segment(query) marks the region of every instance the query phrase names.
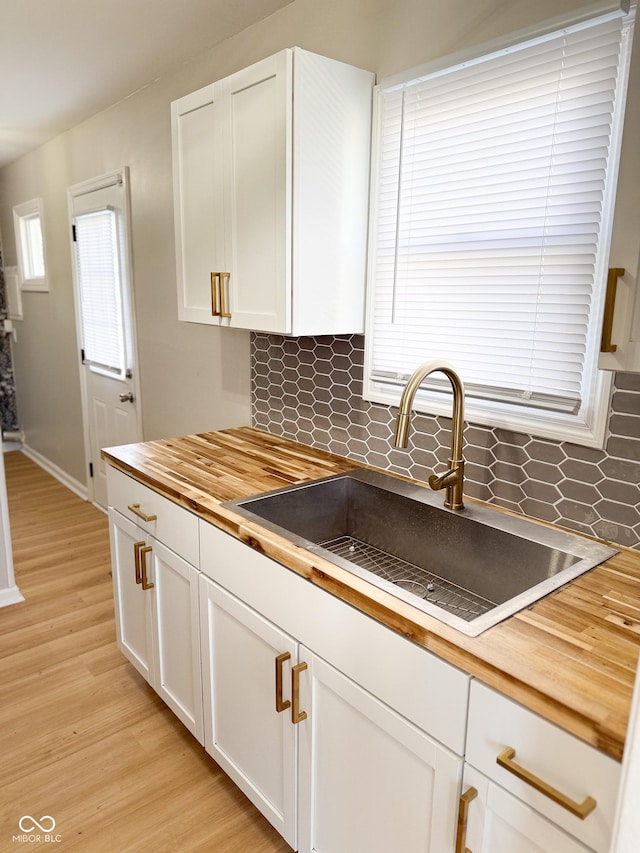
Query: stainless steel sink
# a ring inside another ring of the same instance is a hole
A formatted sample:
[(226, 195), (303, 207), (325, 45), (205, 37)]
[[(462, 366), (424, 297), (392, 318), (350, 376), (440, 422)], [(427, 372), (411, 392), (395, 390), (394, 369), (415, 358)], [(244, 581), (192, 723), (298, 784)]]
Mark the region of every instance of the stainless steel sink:
[(471, 503), (458, 512), (444, 508), (435, 492), (380, 472), (357, 469), (346, 473), (252, 497), (227, 502), (225, 506), (342, 567), (468, 635), (473, 637), (617, 553), (611, 548), (579, 536)]

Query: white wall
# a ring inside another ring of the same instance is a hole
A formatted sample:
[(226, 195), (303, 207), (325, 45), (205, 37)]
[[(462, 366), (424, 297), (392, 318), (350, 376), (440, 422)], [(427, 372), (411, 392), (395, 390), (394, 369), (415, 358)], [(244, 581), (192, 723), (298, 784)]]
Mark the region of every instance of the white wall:
[(14, 348), (19, 417), (28, 445), (72, 478), (86, 482), (66, 196), (67, 186), (124, 166), (130, 169), (134, 278), (142, 393), (144, 439), (215, 429), (249, 422), (249, 333), (177, 322), (171, 178), (170, 101), (286, 46), (296, 45), (368, 68), (383, 76), (485, 41), (584, 5), (582, 0), (457, 0), (297, 0), (292, 4), (212, 50), (203, 52), (175, 71), (0, 171), (0, 227), (7, 265), (16, 263), (11, 206), (41, 195), (44, 200), (44, 226), (51, 292), (24, 294), (24, 321), (17, 324), (18, 340)]

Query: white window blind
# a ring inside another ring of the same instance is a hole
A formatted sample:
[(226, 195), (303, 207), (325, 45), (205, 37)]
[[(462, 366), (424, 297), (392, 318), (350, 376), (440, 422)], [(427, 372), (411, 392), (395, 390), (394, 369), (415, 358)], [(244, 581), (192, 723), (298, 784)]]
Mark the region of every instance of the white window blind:
[(380, 131), (370, 288), (373, 293), (367, 340), (367, 389), (400, 385), (422, 361), (436, 357), (450, 361), (461, 374), (469, 396), (575, 414), (589, 402), (601, 299), (600, 289), (608, 247), (601, 238), (611, 170), (611, 149), (624, 22), (618, 17), (588, 22), (380, 92)]
[(77, 268), (82, 318), (84, 358), (93, 367), (116, 375), (125, 376), (125, 354), (120, 262), (118, 248), (116, 212), (111, 207), (76, 216), (74, 220)]

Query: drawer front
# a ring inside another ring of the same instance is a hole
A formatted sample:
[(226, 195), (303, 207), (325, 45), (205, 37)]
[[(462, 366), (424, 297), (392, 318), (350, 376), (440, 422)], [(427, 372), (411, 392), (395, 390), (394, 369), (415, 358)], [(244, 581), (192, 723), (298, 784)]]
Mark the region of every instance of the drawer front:
[(462, 755), (464, 749), (469, 683), (469, 676), (276, 562), (201, 519), (201, 568), (203, 572), (357, 683), (457, 754)]
[[(471, 686), (466, 758), (467, 762), (594, 850), (608, 853), (612, 833), (621, 769), (621, 765), (613, 759), (571, 735), (510, 699), (474, 680)], [(595, 808), (583, 819), (571, 813), (567, 807), (555, 802), (549, 788), (582, 805), (589, 797), (596, 801)], [(546, 794), (518, 775), (520, 767), (532, 774), (548, 786)], [(497, 758), (509, 748), (515, 753), (505, 756), (508, 767), (498, 765)]]
[(124, 516), (134, 522), (144, 531), (155, 537), (195, 567), (199, 567), (199, 553), (198, 520), (195, 515), (160, 495), (141, 483), (110, 466), (107, 466), (108, 499), (110, 505)]

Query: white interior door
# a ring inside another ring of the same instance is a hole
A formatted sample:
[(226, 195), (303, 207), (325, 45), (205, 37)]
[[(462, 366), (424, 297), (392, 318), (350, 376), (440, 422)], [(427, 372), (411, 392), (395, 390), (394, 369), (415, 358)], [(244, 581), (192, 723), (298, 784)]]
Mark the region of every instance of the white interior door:
[(81, 376), (88, 475), (88, 498), (103, 507), (107, 507), (106, 468), (100, 454), (100, 448), (135, 442), (142, 439), (134, 320), (131, 287), (128, 210), (128, 189), (126, 169), (69, 188), (69, 201), (72, 229), (76, 309), (81, 355)]

